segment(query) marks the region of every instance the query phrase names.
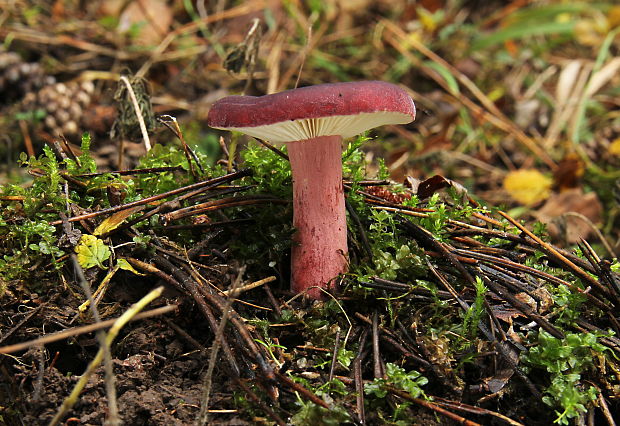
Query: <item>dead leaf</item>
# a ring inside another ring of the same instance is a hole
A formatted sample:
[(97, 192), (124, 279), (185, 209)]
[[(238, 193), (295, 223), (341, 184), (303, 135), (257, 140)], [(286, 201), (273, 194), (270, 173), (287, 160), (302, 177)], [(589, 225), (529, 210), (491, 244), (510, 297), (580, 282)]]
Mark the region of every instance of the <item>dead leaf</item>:
[(532, 292), (533, 296), (535, 296), (538, 300), (538, 312), (541, 314), (546, 313), (554, 305), (554, 301), (553, 296), (544, 286), (542, 286)]
[(578, 80), (578, 77), (582, 67), (582, 62), (578, 60), (570, 60), (563, 68), (560, 74), (556, 88), (555, 108), (559, 110), (564, 109), (568, 101), (570, 100)]
[(620, 157), (620, 138), (617, 138), (609, 145), (608, 150), (609, 154)]
[(510, 306), (506, 305), (497, 305), (492, 307), (493, 315), (498, 319), (510, 323), (513, 318), (521, 317), (525, 317), (525, 315), (516, 309)]
[(509, 172), (506, 176), (503, 183), (504, 188), (514, 200), (527, 206), (531, 206), (548, 198), (551, 191), (552, 179), (544, 175), (536, 169), (521, 169), (515, 171)]
[(535, 299), (525, 292), (520, 292), (515, 294), (515, 298), (524, 304), (528, 306), (531, 310), (535, 312), (537, 309), (537, 303)]
[(438, 175), (435, 175), (419, 183), (416, 192), (419, 198), (422, 199), (429, 197), (441, 189), (446, 188), (451, 186), (451, 181), (442, 176)]
[(467, 189), (460, 184), (452, 180), (446, 178), (440, 175), (435, 175), (425, 180), (421, 181), (409, 176), (405, 180), (404, 185), (412, 189), (421, 200), (431, 196), (436, 192), (444, 188), (452, 187), (463, 199), (465, 201), (469, 200)]
[(515, 372), (513, 368), (505, 368), (497, 371), (497, 372), (493, 377), (483, 378), (482, 381), (486, 386), (489, 392), (496, 393), (502, 390), (508, 383), (511, 378)]
[(429, 361), (436, 365), (444, 367), (448, 369), (453, 360), (452, 353), (449, 348), (449, 339), (444, 336), (440, 336), (433, 334), (434, 335), (420, 337), (428, 351)]
[(99, 236), (108, 233), (115, 229), (123, 223), (125, 219), (129, 217), (130, 215), (143, 209), (145, 206), (136, 206), (136, 207), (125, 209), (117, 212), (100, 223), (94, 231), (92, 235)]
[(137, 44), (145, 46), (152, 46), (156, 45), (168, 34), (173, 18), (172, 10), (167, 4), (166, 0), (137, 0), (132, 2), (124, 10), (119, 17), (118, 31), (124, 33), (129, 31), (136, 26), (140, 28), (137, 36), (133, 41)]
[(590, 97), (596, 93), (604, 86), (615, 77), (617, 76), (618, 71), (620, 68), (620, 56), (612, 59), (601, 68), (592, 75), (586, 91), (586, 96)]
[(570, 153), (558, 163), (558, 167), (554, 172), (554, 188), (560, 192), (567, 189), (577, 187), (582, 176), (583, 176), (585, 169), (585, 165), (579, 156), (574, 153)]
[(537, 99), (520, 99), (515, 102), (515, 116), (514, 121), (519, 127), (524, 129), (528, 128), (536, 123), (540, 116), (539, 115), (541, 110), (542, 102)]
[[(587, 239), (593, 231), (592, 227), (588, 221), (594, 225), (600, 224), (602, 215), (602, 205), (595, 192), (585, 193), (581, 188), (574, 188), (551, 196), (547, 201), (535, 214), (536, 218), (540, 221), (547, 224), (550, 235), (557, 241), (562, 241), (568, 244), (573, 244), (579, 242), (582, 238)], [(576, 213), (579, 215), (566, 215), (570, 212)]]

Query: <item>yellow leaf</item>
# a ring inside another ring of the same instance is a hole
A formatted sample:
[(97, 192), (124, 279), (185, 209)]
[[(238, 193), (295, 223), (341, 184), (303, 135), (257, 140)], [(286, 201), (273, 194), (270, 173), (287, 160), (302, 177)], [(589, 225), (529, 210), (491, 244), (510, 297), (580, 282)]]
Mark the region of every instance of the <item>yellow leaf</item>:
[(119, 211), (115, 213), (111, 216), (107, 218), (99, 224), (93, 233), (93, 235), (98, 236), (105, 234), (115, 229), (122, 224), (124, 220), (132, 214), (142, 209), (144, 206), (137, 206), (135, 207), (126, 209)]
[(141, 275), (142, 276), (147, 275), (137, 271), (127, 260), (123, 258), (119, 258), (117, 261), (117, 264), (119, 268), (124, 270), (129, 271), (137, 275)]
[(546, 176), (534, 169), (522, 169), (508, 173), (503, 182), (504, 189), (508, 192), (513, 199), (525, 205), (530, 206), (535, 204), (549, 197), (551, 191), (552, 179)]
[(418, 7), (416, 10), (418, 15), (418, 17), (424, 28), (431, 32), (435, 31), (437, 27), (437, 23), (435, 17), (429, 11), (422, 7)]
[(610, 28), (614, 28), (620, 26), (620, 6), (612, 6), (607, 13), (607, 19)]
[(84, 268), (87, 269), (93, 266), (105, 267), (101, 264), (111, 256), (111, 252), (108, 246), (103, 241), (92, 235), (82, 235), (78, 245), (75, 248), (79, 264)]
[(616, 156), (620, 156), (620, 138), (617, 138), (612, 142), (608, 148), (608, 152), (612, 155)]

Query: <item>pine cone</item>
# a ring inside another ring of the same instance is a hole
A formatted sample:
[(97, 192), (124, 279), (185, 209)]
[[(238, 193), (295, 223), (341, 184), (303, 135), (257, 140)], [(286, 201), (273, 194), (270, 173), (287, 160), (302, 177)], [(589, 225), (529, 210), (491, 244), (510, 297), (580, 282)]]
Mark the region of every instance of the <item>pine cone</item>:
[(85, 108), (91, 103), (95, 87), (91, 81), (81, 82), (58, 83), (44, 87), (36, 93), (30, 92), (25, 96), (21, 106), (22, 111), (28, 111), (33, 112), (41, 109), (45, 114), (43, 121), (45, 129), (54, 136), (61, 134), (68, 136), (76, 135), (81, 131)]
[(55, 81), (54, 77), (47, 76), (42, 66), (37, 63), (29, 63), (22, 61), (19, 55), (14, 52), (9, 52), (0, 50), (0, 102), (4, 104), (9, 104), (22, 97), (29, 92), (37, 90), (47, 85), (53, 84)]

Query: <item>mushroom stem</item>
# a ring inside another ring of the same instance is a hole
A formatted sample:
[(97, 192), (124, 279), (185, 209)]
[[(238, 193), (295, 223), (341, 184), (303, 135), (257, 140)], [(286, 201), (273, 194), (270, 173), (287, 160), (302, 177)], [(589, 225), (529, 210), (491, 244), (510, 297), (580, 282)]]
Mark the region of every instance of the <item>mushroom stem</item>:
[(293, 243), (291, 265), (291, 278), (292, 290), (297, 293), (306, 291), (311, 298), (320, 299), (325, 295), (317, 287), (326, 289), (335, 287), (335, 277), (347, 271), (347, 229), (344, 196), (342, 184), (341, 136), (323, 136), (315, 138), (287, 143), (293, 179), (293, 219), (296, 230)]

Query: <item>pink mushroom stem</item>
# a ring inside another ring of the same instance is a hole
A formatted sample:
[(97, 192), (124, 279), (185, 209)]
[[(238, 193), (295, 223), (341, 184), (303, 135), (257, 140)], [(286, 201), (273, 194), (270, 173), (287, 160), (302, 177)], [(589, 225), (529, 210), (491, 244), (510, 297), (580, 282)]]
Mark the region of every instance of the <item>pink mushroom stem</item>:
[(347, 230), (344, 195), (342, 184), (341, 136), (323, 136), (315, 138), (287, 143), (293, 178), (293, 219), (296, 232), (293, 241), (291, 265), (292, 269), (291, 279), (293, 292), (298, 293), (306, 291), (311, 298), (320, 299), (326, 297), (319, 288), (327, 289), (335, 287), (337, 275), (347, 272)]
[(208, 124), (214, 128), (234, 130), (271, 142), (288, 143), (293, 176), (294, 204), (294, 225), (297, 229), (292, 250), (292, 290), (297, 293), (304, 292), (313, 299), (324, 298), (323, 288), (335, 290), (337, 275), (348, 271), (347, 234), (344, 198), (342, 186), (341, 140), (381, 125), (410, 123), (415, 117), (415, 105), (407, 92), (394, 84), (377, 81), (335, 83), (304, 87), (258, 97), (246, 96), (231, 96), (218, 100), (209, 111)]

